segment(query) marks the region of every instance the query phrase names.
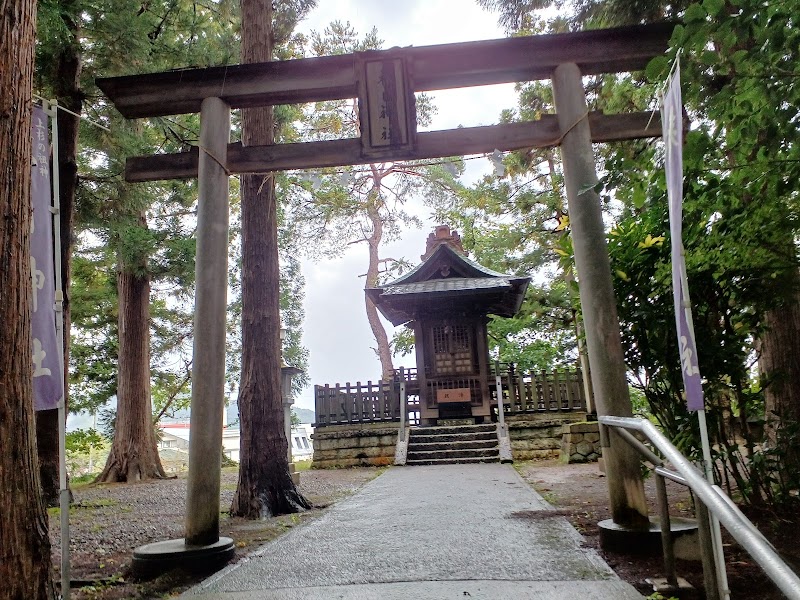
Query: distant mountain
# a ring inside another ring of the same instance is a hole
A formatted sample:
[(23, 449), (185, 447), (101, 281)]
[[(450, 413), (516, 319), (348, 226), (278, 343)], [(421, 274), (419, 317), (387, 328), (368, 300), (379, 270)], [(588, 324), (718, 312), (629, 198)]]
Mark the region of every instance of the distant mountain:
[(316, 418), (313, 410), (303, 408), (293, 407), (292, 410), (297, 416), (299, 418), (301, 423), (307, 423), (311, 424), (315, 422)]

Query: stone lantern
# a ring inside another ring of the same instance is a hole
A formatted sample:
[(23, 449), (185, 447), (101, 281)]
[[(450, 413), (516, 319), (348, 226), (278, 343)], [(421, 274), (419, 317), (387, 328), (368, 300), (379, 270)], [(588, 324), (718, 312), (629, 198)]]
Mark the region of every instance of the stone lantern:
[[(291, 426), (291, 408), (293, 404), (292, 383), (293, 377), (303, 372), (299, 368), (287, 365), (283, 359), (283, 354), (281, 351), (281, 394), (284, 411), (284, 422), (285, 434), (287, 441), (287, 456), (292, 476), (296, 484), (298, 477), (294, 470), (294, 466), (292, 462)], [(281, 328), (280, 333), (281, 347), (283, 344), (287, 329)]]

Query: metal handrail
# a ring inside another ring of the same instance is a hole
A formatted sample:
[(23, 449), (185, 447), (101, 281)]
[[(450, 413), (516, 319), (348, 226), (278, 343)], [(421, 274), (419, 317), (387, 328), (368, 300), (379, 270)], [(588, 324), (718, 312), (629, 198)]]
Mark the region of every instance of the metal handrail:
[(755, 526), (739, 511), (733, 509), (721, 495), (704, 477), (701, 473), (661, 432), (657, 427), (647, 420), (634, 418), (610, 416), (602, 416), (598, 419), (602, 425), (619, 429), (637, 431), (644, 435), (662, 454), (666, 460), (676, 469), (686, 484), (735, 539), (750, 555), (767, 575), (788, 598), (800, 599), (800, 578), (781, 558), (763, 536), (754, 532)]

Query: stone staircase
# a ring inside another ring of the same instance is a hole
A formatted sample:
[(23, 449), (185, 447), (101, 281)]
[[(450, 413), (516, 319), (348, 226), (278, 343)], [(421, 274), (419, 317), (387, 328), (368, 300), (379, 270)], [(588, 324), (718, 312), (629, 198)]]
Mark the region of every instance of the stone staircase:
[(467, 425), (424, 427), (411, 427), (405, 465), (426, 465), (500, 462), (500, 453), (496, 425), (489, 424), (485, 425)]

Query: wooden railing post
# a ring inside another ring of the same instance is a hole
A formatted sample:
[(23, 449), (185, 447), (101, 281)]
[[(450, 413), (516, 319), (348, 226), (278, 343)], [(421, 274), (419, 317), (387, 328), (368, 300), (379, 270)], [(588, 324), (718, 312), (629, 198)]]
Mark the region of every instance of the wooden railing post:
[(504, 403), (503, 402), (502, 377), (499, 362), (496, 362), (496, 373), (495, 378), (497, 403), (498, 407), (498, 422), (500, 426), (502, 434), (505, 435)]
[[(341, 402), (344, 420), (346, 422), (351, 422), (351, 402), (350, 383), (346, 381), (345, 387), (344, 400)], [(337, 396), (340, 400), (342, 398), (340, 386), (337, 382), (336, 386)]]
[(324, 419), (322, 415), (322, 403), (319, 396), (319, 386), (315, 384), (314, 389), (314, 413), (317, 417), (313, 420), (317, 422), (314, 424), (318, 427), (325, 424)]
[(662, 543), (662, 548), (666, 581), (668, 585), (676, 589), (678, 588), (678, 583), (675, 568), (675, 558), (669, 511), (669, 507), (665, 479), (663, 476), (656, 472), (655, 479)]
[(400, 422), (398, 434), (401, 441), (405, 441), (406, 417), (407, 408), (406, 403), (406, 382), (402, 378), (399, 384), (399, 412)]
[(565, 399), (562, 394), (562, 390), (560, 384), (559, 374), (557, 369), (554, 369), (553, 374), (552, 372), (553, 384), (552, 382), (553, 395), (557, 410), (560, 412), (564, 410)]
[(383, 382), (382, 395), (382, 420), (393, 420), (392, 392), (394, 385), (394, 380), (388, 380)]
[(513, 414), (514, 408), (517, 403), (517, 397), (515, 379), (515, 372), (513, 363), (509, 363), (507, 375), (508, 381), (508, 390), (510, 409)]
[[(362, 389), (362, 385), (360, 381), (357, 381), (356, 386), (356, 393), (354, 397), (354, 416), (358, 422), (362, 422), (364, 415), (364, 395)], [(368, 389), (372, 381), (368, 381)]]

